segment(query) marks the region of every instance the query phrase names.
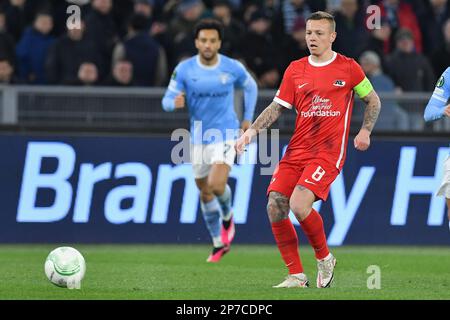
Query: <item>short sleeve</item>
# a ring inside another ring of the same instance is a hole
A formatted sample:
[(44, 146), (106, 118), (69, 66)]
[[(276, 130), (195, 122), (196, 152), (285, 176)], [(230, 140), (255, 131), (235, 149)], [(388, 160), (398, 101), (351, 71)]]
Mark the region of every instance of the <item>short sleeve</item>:
[(433, 93), (433, 97), (440, 100), (445, 103), (447, 104), (450, 98), (450, 68), (447, 68), (447, 69), (441, 76), (438, 80), (436, 84), (435, 89)]
[(368, 95), (369, 93), (373, 91), (373, 87), (371, 83), (367, 77), (365, 76), (364, 72), (361, 67), (357, 62), (352, 59), (351, 66), (351, 77), (352, 87), (355, 93), (362, 99)]
[(249, 80), (250, 75), (249, 74), (242, 63), (236, 60), (235, 60), (236, 80), (236, 85), (241, 88), (246, 86)]
[(443, 109), (449, 103), (450, 99), (450, 68), (448, 68), (441, 76), (438, 80), (435, 87), (434, 91), (431, 97), (428, 105), (430, 105), (440, 109)]
[(281, 84), (277, 92), (273, 101), (291, 110), (294, 103), (295, 90), (294, 81), (292, 75), (292, 70), (293, 68), (291, 63), (286, 70), (283, 77)]
[(359, 84), (366, 78), (366, 76), (360, 65), (353, 59), (352, 58), (350, 69), (351, 67), (351, 72), (352, 88), (356, 87)]

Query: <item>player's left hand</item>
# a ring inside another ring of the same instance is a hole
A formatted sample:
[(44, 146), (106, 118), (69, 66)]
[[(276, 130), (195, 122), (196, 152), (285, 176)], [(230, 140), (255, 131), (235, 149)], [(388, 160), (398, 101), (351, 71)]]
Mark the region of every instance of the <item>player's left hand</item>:
[(366, 129), (362, 128), (357, 135), (354, 140), (354, 145), (356, 149), (360, 151), (364, 151), (368, 149), (370, 145), (370, 132)]
[(241, 128), (243, 132), (247, 131), (250, 127), (252, 123), (250, 121), (246, 120), (244, 120), (243, 122), (242, 120), (241, 127)]

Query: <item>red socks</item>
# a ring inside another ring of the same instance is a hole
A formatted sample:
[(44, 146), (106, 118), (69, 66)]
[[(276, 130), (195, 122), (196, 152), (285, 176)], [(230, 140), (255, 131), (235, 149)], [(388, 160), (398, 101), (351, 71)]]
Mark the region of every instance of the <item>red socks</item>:
[(313, 209), (312, 209), (310, 213), (307, 218), (300, 222), (302, 228), (315, 252), (316, 258), (320, 260), (325, 258), (329, 253), (325, 234), (323, 225), (323, 221), (319, 213)]
[(292, 223), (289, 218), (271, 224), (273, 234), (282, 257), (286, 265), (289, 270), (289, 274), (295, 274), (303, 272), (303, 267), (300, 260), (298, 249), (298, 239), (296, 231)]
[[(298, 239), (296, 231), (289, 218), (271, 224), (273, 234), (282, 257), (286, 265), (289, 270), (289, 274), (303, 273), (303, 267), (300, 258), (298, 248)], [(325, 258), (329, 254), (329, 250), (327, 244), (323, 225), (323, 221), (319, 213), (313, 209), (312, 209), (309, 215), (300, 224), (309, 241), (315, 252), (316, 258), (320, 260)]]

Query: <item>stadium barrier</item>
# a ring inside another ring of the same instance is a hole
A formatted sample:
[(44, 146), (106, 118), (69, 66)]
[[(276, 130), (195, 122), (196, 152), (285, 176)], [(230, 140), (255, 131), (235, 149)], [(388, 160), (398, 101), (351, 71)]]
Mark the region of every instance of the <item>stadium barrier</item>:
[[(187, 110), (182, 110), (170, 113), (164, 112), (161, 106), (161, 99), (165, 88), (119, 88), (97, 87), (33, 86), (0, 86), (0, 125), (14, 126), (24, 129), (57, 130), (78, 130), (145, 131), (155, 133), (169, 133), (178, 128), (187, 128), (189, 124)], [(382, 101), (382, 112), (374, 132), (403, 133), (416, 132), (443, 133), (450, 131), (450, 118), (431, 124), (425, 124), (423, 118), (423, 111), (431, 93), (419, 93), (389, 94), (379, 93)], [(285, 112), (274, 126), (284, 133), (291, 133), (295, 123), (296, 112)], [(360, 100), (356, 99), (350, 128), (353, 133), (361, 127), (364, 108)], [(260, 90), (255, 115), (259, 114), (273, 99), (276, 90)], [(238, 114), (242, 114), (242, 93), (237, 92), (235, 100)]]

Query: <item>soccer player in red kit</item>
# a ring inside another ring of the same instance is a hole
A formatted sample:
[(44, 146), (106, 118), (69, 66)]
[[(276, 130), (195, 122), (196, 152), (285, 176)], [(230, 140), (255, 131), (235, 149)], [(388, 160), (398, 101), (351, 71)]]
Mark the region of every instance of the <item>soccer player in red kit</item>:
[(267, 128), (278, 119), (283, 110), (294, 108), (297, 114), (295, 130), (284, 156), (276, 168), (267, 191), (268, 197), (267, 211), (278, 248), (289, 272), (287, 278), (276, 288), (293, 287), (307, 287), (309, 283), (303, 269), (298, 250), (298, 237), (293, 225), (288, 216), (291, 209), (294, 213), (315, 252), (318, 267), (317, 288), (329, 287), (333, 279), (336, 260), (328, 248), (321, 215), (312, 208), (314, 201), (327, 199), (330, 187), (342, 168), (345, 160), (350, 123), (355, 93), (365, 102), (366, 106), (362, 127), (354, 140), (354, 145), (357, 150), (364, 151), (370, 146), (370, 135), (377, 119), (381, 107), (379, 98), (359, 65), (354, 60), (332, 51), (332, 44), (336, 37), (334, 17), (327, 12), (314, 12), (307, 20), (306, 29), (306, 41), (310, 52), (310, 56), (292, 62), (286, 70), (280, 87), (273, 101), (260, 115), (251, 126), (237, 141), (235, 147), (240, 155), (244, 148), (259, 131)]

